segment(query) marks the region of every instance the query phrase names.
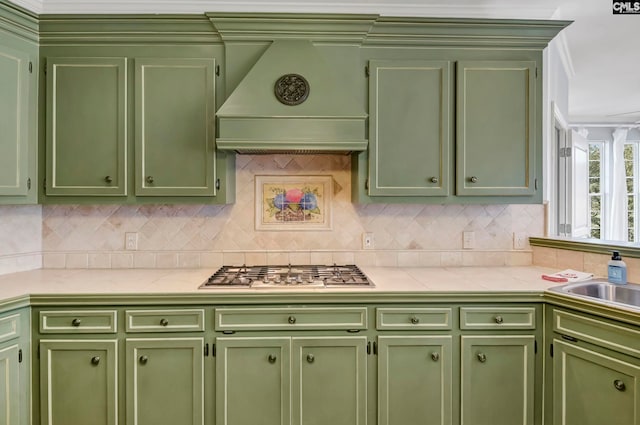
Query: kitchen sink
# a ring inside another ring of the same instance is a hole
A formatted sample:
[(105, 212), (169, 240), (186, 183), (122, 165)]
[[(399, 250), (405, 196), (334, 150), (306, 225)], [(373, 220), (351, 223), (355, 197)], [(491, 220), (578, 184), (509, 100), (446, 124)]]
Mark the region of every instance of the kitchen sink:
[(640, 309), (640, 284), (630, 284), (622, 285), (609, 283), (605, 280), (590, 280), (590, 281), (568, 284), (556, 287), (550, 288), (551, 291), (573, 295), (611, 303), (619, 304)]

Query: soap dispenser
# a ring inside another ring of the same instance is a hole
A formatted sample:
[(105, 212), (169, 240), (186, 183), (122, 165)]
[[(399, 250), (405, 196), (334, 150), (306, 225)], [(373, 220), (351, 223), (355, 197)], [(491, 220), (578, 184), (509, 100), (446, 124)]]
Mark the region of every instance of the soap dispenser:
[(608, 263), (608, 282), (616, 284), (627, 284), (627, 270), (625, 262), (622, 259), (618, 251), (613, 251), (611, 260)]

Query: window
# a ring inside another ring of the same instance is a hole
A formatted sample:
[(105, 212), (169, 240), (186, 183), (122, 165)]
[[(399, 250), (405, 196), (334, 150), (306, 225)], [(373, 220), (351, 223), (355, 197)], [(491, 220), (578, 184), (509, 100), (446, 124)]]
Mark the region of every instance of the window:
[(639, 218), (640, 210), (638, 203), (639, 182), (640, 174), (638, 171), (640, 167), (639, 149), (640, 141), (632, 141), (624, 144), (624, 149), (623, 153), (626, 185), (628, 241), (633, 242), (638, 241), (638, 230), (635, 225)]
[(590, 214), (589, 232), (588, 233), (589, 237), (597, 239), (601, 239), (602, 235), (603, 201), (603, 195), (602, 191), (603, 187), (602, 181), (604, 175), (603, 170), (604, 142), (589, 142), (588, 173), (589, 183), (588, 198), (588, 202)]

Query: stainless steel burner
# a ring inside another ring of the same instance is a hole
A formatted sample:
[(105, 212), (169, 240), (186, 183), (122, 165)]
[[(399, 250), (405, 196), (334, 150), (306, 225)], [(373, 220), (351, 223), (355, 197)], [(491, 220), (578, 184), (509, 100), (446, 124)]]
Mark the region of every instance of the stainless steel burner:
[(374, 285), (356, 265), (338, 265), (334, 264), (333, 266), (317, 265), (252, 266), (223, 266), (199, 287), (201, 288), (244, 287), (260, 288), (283, 287), (370, 287)]

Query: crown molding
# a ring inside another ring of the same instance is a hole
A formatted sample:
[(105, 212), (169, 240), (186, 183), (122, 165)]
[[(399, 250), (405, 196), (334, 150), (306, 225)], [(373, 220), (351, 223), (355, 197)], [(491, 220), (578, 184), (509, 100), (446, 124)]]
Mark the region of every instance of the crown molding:
[(573, 78), (576, 74), (572, 59), (572, 57), (567, 38), (564, 32), (560, 32), (553, 41), (556, 43), (557, 51), (566, 74), (569, 79)]
[(550, 19), (557, 9), (548, 7), (515, 5), (511, 6), (485, 5), (450, 5), (445, 3), (439, 4), (417, 4), (413, 2), (395, 2), (391, 1), (376, 3), (361, 1), (317, 1), (303, 2), (291, 0), (287, 1), (273, 1), (193, 0), (176, 2), (175, 0), (111, 0), (107, 2), (101, 0), (12, 0), (37, 13), (56, 14), (60, 13), (64, 14), (139, 13), (180, 13), (235, 12), (306, 13), (378, 14), (385, 16), (445, 17), (491, 18), (510, 19)]
[(11, 3), (27, 10), (36, 14), (39, 14), (43, 12), (43, 4), (44, 0), (9, 0), (9, 3)]

